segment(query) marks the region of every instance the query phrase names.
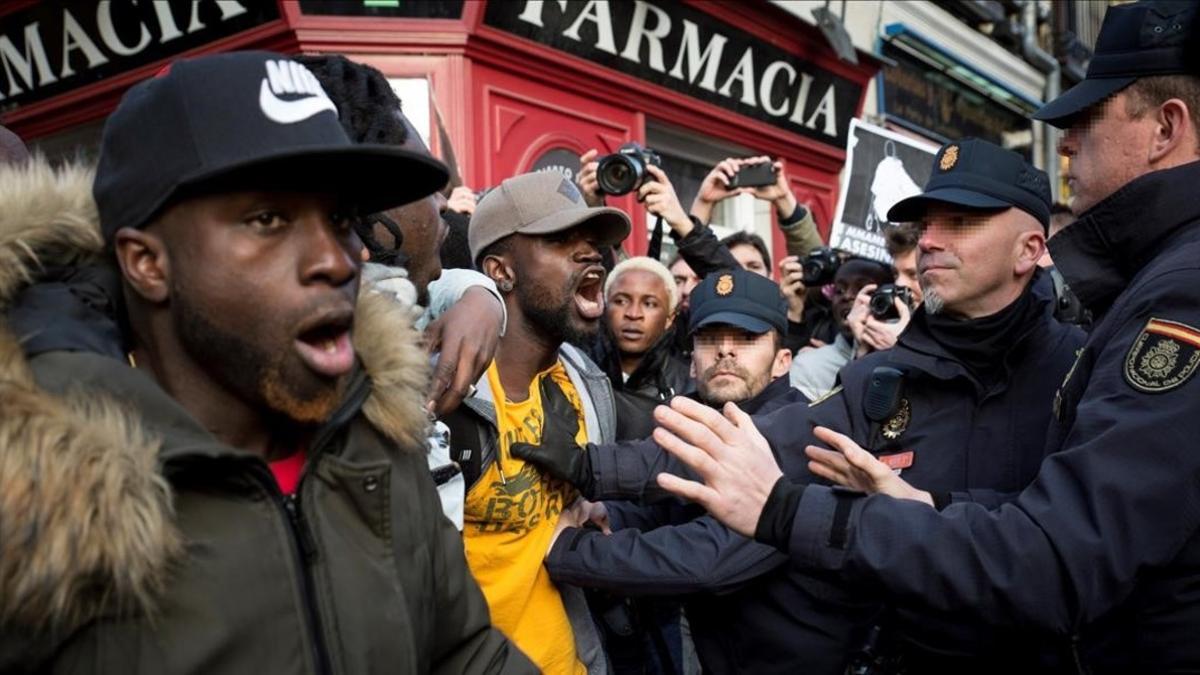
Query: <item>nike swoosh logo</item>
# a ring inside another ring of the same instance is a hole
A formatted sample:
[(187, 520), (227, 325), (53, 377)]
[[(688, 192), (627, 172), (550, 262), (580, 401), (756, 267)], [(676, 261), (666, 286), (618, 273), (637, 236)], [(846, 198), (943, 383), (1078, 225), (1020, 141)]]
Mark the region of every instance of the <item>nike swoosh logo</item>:
[(333, 111), (336, 117), (337, 110), (332, 101), (325, 96), (315, 95), (300, 99), (289, 101), (282, 100), (275, 95), (269, 87), (268, 81), (265, 77), (261, 82), (259, 102), (263, 113), (270, 119), (281, 124), (290, 124), (307, 119), (325, 110)]

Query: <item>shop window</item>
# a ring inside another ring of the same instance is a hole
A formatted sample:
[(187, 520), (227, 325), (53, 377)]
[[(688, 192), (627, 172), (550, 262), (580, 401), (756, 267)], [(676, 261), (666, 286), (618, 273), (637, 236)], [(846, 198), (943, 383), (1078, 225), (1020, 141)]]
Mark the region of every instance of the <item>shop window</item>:
[(427, 148), (435, 147), (430, 143), (433, 128), (429, 81), (425, 78), (388, 78), (389, 83), (401, 102), (403, 113), (417, 131)]

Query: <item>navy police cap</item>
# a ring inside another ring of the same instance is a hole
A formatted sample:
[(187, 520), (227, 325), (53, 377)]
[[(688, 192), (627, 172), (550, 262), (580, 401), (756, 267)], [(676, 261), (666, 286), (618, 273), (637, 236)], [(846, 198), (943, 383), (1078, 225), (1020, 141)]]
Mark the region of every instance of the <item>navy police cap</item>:
[(888, 211), (887, 219), (892, 222), (918, 222), (931, 202), (946, 203), (971, 209), (1000, 209), (1016, 207), (1035, 217), (1044, 227), (1048, 227), (1051, 207), (1050, 184), (1046, 174), (1030, 164), (1019, 154), (983, 140), (970, 138), (944, 145), (934, 158), (932, 172), (921, 194), (901, 200)]
[(787, 302), (777, 284), (767, 277), (739, 268), (713, 272), (706, 276), (690, 295), (691, 314), (689, 324), (689, 334), (702, 327), (715, 324), (732, 325), (755, 334), (763, 334), (774, 328), (782, 335), (787, 334)]
[(1141, 77), (1176, 74), (1189, 72), (1187, 42), (1194, 29), (1197, 12), (1196, 0), (1153, 0), (1137, 3), (1113, 6), (1106, 12), (1085, 79), (1034, 113), (1033, 117), (1063, 129), (1072, 117), (1123, 89)]

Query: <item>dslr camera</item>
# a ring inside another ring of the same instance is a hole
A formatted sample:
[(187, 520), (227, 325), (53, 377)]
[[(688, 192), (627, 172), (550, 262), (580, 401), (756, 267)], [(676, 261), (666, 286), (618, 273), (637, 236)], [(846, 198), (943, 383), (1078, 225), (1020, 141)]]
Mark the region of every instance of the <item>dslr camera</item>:
[(835, 249), (828, 247), (820, 247), (814, 249), (804, 258), (800, 261), (803, 273), (802, 282), (808, 288), (823, 286), (833, 282), (836, 273), (841, 264), (841, 257)]
[(661, 157), (654, 151), (643, 147), (634, 141), (621, 146), (616, 153), (604, 156), (598, 160), (597, 175), (598, 187), (602, 193), (610, 195), (623, 195), (638, 189), (646, 182), (652, 179), (646, 170), (649, 165), (661, 166)]
[(899, 297), (911, 310), (914, 304), (911, 289), (893, 284), (883, 284), (872, 292), (869, 302), (869, 310), (872, 316), (880, 321), (895, 320), (900, 318), (899, 313), (893, 301)]

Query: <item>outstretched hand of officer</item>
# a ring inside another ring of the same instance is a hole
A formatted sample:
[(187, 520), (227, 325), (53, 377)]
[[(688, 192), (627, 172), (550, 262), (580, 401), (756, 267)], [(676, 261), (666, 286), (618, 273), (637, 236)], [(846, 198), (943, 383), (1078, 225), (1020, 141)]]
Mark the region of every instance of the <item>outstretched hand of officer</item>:
[(830, 450), (811, 445), (806, 447), (805, 452), (809, 459), (808, 467), (814, 474), (840, 485), (869, 494), (881, 493), (899, 499), (908, 499), (934, 505), (932, 495), (928, 492), (915, 488), (900, 477), (888, 466), (846, 436), (824, 427), (816, 427), (813, 432), (819, 440), (830, 445), (835, 450)]
[(589, 494), (592, 480), (591, 469), (586, 448), (580, 447), (576, 439), (579, 429), (579, 419), (575, 408), (558, 384), (549, 375), (541, 378), (540, 388), (544, 420), (540, 442), (536, 444), (517, 442), (510, 447), (511, 454), (535, 465), (553, 477), (571, 483), (585, 494)]
[(658, 485), (666, 491), (701, 505), (720, 521), (735, 531), (749, 537), (754, 537), (765, 505), (783, 475), (767, 441), (757, 429), (751, 417), (732, 403), (727, 403), (722, 412), (683, 396), (676, 396), (668, 406), (658, 406), (653, 414), (658, 426), (653, 433), (654, 441), (699, 475), (703, 484), (664, 472), (657, 475)]

